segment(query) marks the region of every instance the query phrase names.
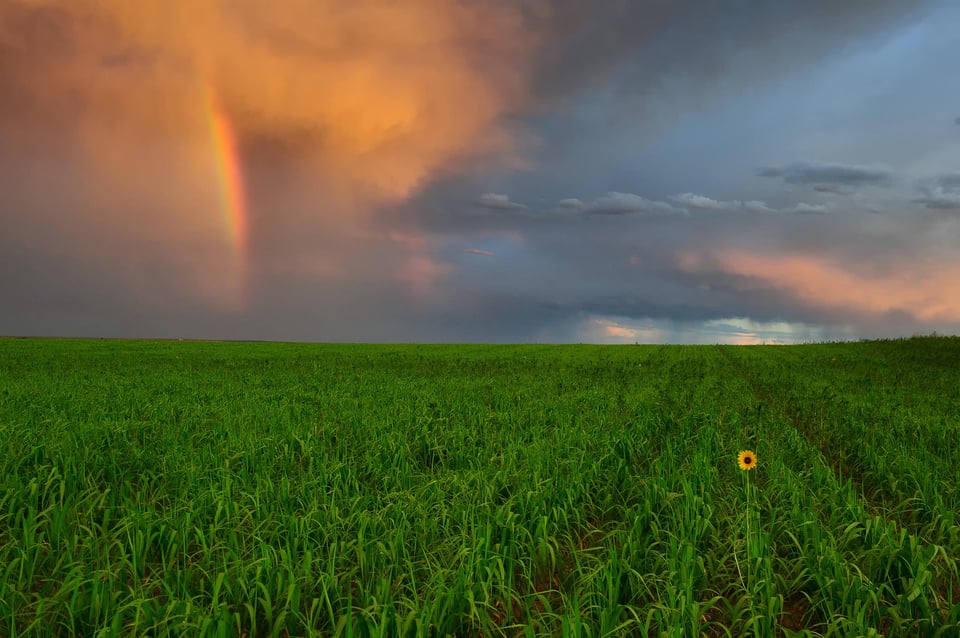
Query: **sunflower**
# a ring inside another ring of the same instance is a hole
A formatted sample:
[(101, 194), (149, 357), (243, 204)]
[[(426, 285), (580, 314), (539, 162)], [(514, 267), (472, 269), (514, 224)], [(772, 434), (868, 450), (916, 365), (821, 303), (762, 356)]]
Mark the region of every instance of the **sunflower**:
[(738, 465), (741, 470), (748, 471), (754, 468), (757, 463), (757, 459), (755, 453), (749, 450), (743, 450), (738, 455)]

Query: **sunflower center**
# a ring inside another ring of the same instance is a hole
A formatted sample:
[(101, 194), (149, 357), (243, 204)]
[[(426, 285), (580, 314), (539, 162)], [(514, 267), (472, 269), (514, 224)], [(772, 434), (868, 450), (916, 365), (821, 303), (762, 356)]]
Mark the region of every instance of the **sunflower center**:
[(744, 463), (748, 465), (751, 464), (752, 464), (752, 457), (748, 456), (744, 457)]

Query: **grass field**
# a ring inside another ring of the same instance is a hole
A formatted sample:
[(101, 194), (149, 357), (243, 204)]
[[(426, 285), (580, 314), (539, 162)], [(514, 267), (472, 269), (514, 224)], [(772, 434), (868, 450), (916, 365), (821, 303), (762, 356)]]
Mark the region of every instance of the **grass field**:
[[(0, 636), (184, 635), (189, 636), (645, 636), (959, 636), (960, 621), (960, 337), (780, 347), (686, 346), (400, 346), (3, 339), (0, 349)], [(759, 462), (749, 473), (738, 469), (737, 453), (753, 449)]]

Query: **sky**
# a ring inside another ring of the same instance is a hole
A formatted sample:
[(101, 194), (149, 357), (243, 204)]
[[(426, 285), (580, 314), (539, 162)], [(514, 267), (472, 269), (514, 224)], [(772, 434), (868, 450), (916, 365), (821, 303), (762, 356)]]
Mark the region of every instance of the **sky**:
[(960, 87), (955, 62), (960, 45), (960, 4), (952, 0), (733, 0), (721, 3), (702, 0), (405, 0), (137, 0), (4, 0), (0, 13), (0, 335), (359, 342), (594, 343), (785, 343), (960, 333)]

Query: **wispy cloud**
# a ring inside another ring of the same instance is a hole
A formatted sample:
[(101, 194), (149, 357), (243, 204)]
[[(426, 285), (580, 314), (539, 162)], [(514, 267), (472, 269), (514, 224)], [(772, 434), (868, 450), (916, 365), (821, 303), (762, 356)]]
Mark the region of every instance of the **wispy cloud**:
[(488, 256), (492, 256), (496, 254), (492, 251), (474, 248), (464, 249), (464, 253), (477, 255)]
[(831, 185), (818, 185), (820, 184), (814, 186), (814, 191), (822, 193), (836, 195), (845, 196), (851, 193), (837, 186)]
[(781, 178), (787, 183), (829, 186), (839, 185), (854, 186), (878, 186), (883, 187), (890, 186), (893, 181), (893, 174), (889, 169), (836, 163), (796, 163), (783, 167), (768, 167), (759, 169), (757, 173), (760, 177)]

